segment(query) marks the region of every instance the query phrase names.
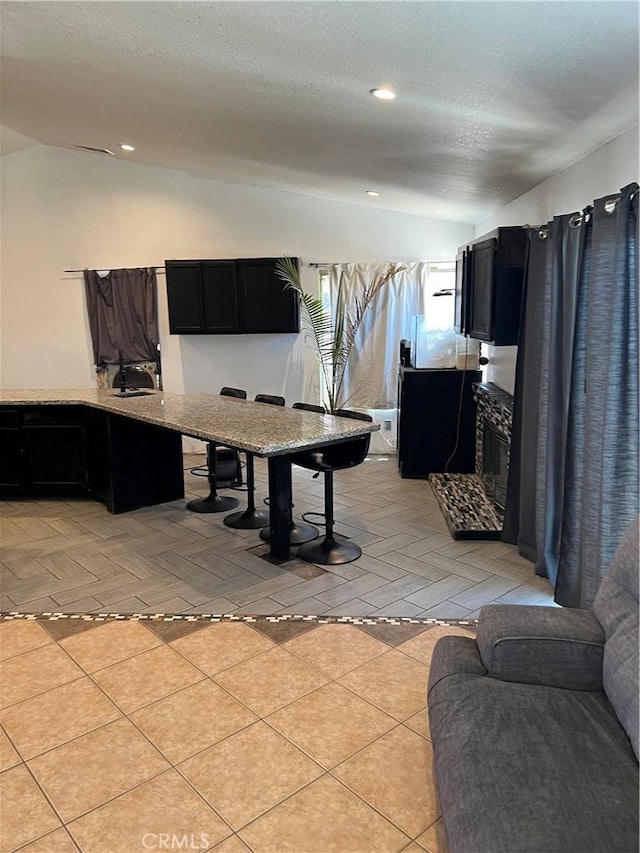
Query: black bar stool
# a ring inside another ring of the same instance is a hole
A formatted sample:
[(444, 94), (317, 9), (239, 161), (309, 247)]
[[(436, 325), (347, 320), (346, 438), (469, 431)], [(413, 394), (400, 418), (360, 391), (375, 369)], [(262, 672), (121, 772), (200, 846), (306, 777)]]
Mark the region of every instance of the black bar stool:
[[(359, 546), (352, 542), (335, 540), (333, 532), (334, 525), (333, 504), (333, 471), (354, 467), (362, 463), (368, 453), (371, 435), (367, 434), (349, 441), (292, 454), (291, 462), (302, 467), (325, 475), (325, 513), (326, 530), (324, 540), (316, 542), (307, 542), (298, 549), (297, 556), (308, 562), (323, 565), (337, 565), (355, 561), (362, 553)], [(348, 410), (339, 410), (332, 414), (341, 417), (347, 417), (372, 422), (372, 416)]]
[[(254, 460), (252, 453), (246, 452), (247, 509), (231, 514), (222, 519), (225, 525), (236, 529), (257, 529), (267, 527), (270, 523), (269, 511), (256, 510), (254, 495), (255, 491)], [(280, 406), (285, 406), (285, 399), (281, 396), (258, 394), (255, 398), (256, 402)]]
[[(238, 451), (220, 448), (224, 452), (225, 460), (221, 459), (216, 446), (213, 442), (208, 442), (207, 449), (208, 480), (210, 487), (210, 492), (207, 497), (193, 500), (187, 503), (187, 509), (201, 513), (212, 513), (225, 512), (238, 506), (239, 502), (236, 498), (228, 497), (223, 497), (217, 494), (217, 484), (220, 473), (225, 473), (229, 480), (237, 479), (237, 473), (240, 469)], [(226, 387), (221, 388), (220, 395), (243, 399), (247, 397), (245, 390)]]
[(263, 403), (283, 407), (285, 406), (285, 398), (281, 396), (277, 395), (262, 394), (258, 394), (254, 398), (255, 402)]
[[(289, 545), (300, 545), (310, 541), (318, 537), (319, 533), (318, 529), (314, 526), (306, 522), (301, 521), (296, 522), (292, 516), (289, 531)], [(322, 407), (303, 403), (295, 403), (291, 408), (317, 412), (324, 414), (326, 410)], [(259, 534), (262, 539), (267, 542), (271, 542), (271, 531), (269, 527), (264, 527)], [(258, 395), (256, 399), (257, 401), (259, 396), (266, 397), (269, 395)], [(290, 503), (290, 510), (292, 511), (294, 505)], [(263, 402), (269, 402), (267, 399)]]
[(154, 380), (150, 373), (145, 369), (138, 365), (132, 365), (124, 366), (123, 364), (115, 375), (112, 383), (112, 387), (122, 389), (155, 388)]
[(326, 410), (323, 406), (311, 404), (301, 402), (297, 402), (292, 405), (293, 409), (305, 410), (306, 411), (323, 414), (327, 414)]

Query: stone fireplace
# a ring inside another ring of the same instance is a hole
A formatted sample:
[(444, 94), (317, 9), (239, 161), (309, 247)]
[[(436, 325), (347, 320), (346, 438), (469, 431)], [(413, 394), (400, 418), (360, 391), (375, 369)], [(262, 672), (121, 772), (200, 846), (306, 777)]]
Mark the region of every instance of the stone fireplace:
[(486, 422), (483, 433), (481, 475), (485, 492), (490, 499), (492, 499), (497, 508), (504, 511), (506, 500), (509, 454), (509, 443), (504, 439), (500, 435), (490, 422)]
[(477, 405), (476, 418), (475, 474), (431, 474), (429, 480), (453, 539), (500, 539), (506, 495), (513, 410), (513, 397), (492, 383), (479, 383), (474, 386), (474, 399)]

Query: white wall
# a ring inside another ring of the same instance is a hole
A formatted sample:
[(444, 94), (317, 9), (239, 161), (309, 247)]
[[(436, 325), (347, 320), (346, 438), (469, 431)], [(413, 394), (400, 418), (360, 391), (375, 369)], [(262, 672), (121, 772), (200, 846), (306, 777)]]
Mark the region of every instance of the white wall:
[[(125, 267), (163, 265), (165, 258), (299, 256), (305, 261), (428, 260), (454, 259), (457, 247), (472, 238), (473, 226), (387, 211), (370, 204), (354, 205), (304, 195), (205, 179), (174, 170), (142, 165), (115, 158), (43, 146), (2, 157), (2, 338), (0, 387), (57, 388), (91, 387), (95, 384), (82, 274), (63, 274), (65, 269)], [(299, 335), (169, 336), (164, 275), (159, 273), (160, 328), (165, 390), (170, 391), (217, 391), (223, 384), (246, 388), (250, 397), (259, 392), (283, 394), (289, 402), (304, 398), (302, 360), (309, 355)], [(303, 271), (307, 285), (314, 286), (316, 273), (307, 266)]]
[[(499, 226), (530, 224), (534, 226), (549, 222), (554, 216), (581, 210), (596, 199), (616, 192), (633, 181), (638, 181), (639, 170), (638, 153), (638, 126), (608, 143), (561, 172), (546, 180), (525, 194), (499, 210), (476, 226), (475, 235), (480, 236)], [(486, 375), (487, 381), (491, 381), (513, 394), (517, 347), (486, 347), (486, 354), (490, 359)]]

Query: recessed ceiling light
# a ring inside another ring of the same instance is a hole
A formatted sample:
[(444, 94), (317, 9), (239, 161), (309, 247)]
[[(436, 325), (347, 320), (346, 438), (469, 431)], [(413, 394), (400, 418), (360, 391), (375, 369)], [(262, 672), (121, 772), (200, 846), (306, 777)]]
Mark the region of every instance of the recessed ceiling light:
[(367, 190), (369, 191), (366, 191), (366, 194), (371, 197), (379, 197), (379, 192), (371, 190)]
[(390, 89), (386, 87), (379, 88), (374, 88), (370, 90), (370, 94), (374, 95), (376, 98), (384, 100), (392, 100), (396, 98), (396, 94)]
[(135, 147), (129, 144), (123, 143), (124, 144), (120, 144), (120, 148), (125, 151), (130, 152), (134, 151)]

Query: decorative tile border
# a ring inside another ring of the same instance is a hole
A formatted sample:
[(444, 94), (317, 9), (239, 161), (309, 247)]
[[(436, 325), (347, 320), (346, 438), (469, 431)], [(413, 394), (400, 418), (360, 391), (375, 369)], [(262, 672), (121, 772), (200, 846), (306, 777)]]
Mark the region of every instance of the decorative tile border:
[(260, 623), (296, 622), (324, 624), (381, 625), (419, 625), (440, 626), (457, 625), (473, 627), (477, 626), (477, 620), (447, 619), (418, 619), (410, 617), (361, 617), (285, 614), (269, 616), (260, 616), (225, 614), (199, 614), (195, 615), (165, 614), (121, 614), (109, 612), (94, 614), (69, 614), (57, 612), (29, 613), (22, 613), (15, 611), (0, 612), (0, 621), (20, 620), (31, 621), (39, 620), (44, 621), (72, 620), (98, 622), (114, 621), (185, 622), (208, 622), (212, 623), (231, 622)]

